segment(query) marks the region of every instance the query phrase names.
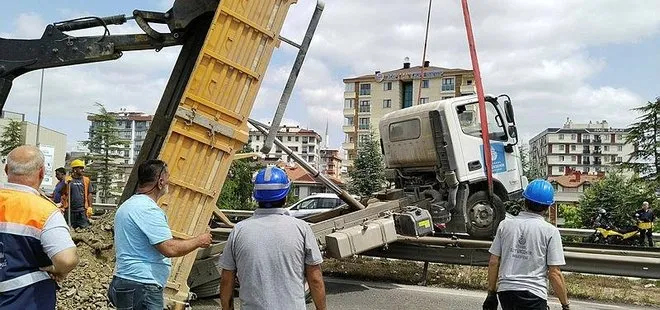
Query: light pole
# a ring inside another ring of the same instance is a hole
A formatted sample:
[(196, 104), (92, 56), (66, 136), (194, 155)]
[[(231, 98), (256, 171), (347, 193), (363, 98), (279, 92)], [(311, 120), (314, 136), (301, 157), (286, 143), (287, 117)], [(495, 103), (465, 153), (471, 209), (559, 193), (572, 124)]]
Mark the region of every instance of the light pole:
[(40, 144), (40, 126), (41, 116), (42, 104), (43, 92), (44, 74), (45, 70), (43, 68), (41, 71), (41, 81), (39, 97), (38, 117), (36, 133), (36, 146), (38, 147)]

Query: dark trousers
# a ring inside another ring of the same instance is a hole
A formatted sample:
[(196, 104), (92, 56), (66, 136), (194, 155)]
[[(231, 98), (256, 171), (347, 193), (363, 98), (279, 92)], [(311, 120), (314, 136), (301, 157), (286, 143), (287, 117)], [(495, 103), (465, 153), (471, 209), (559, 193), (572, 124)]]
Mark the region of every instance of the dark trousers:
[(503, 291), (497, 293), (498, 295), (499, 301), (503, 310), (548, 310), (547, 300), (539, 297), (527, 291)]
[(640, 245), (644, 246), (646, 240), (644, 239), (648, 239), (648, 241), (649, 247), (653, 247), (654, 245), (652, 233), (653, 233), (652, 229), (641, 229), (639, 230), (640, 236)]
[(0, 309), (5, 310), (51, 310), (56, 309), (56, 290), (57, 286), (54, 280), (44, 280), (22, 288), (4, 292), (0, 292)]
[(85, 228), (89, 226), (89, 223), (86, 212), (83, 208), (83, 210), (71, 210), (70, 213), (70, 219), (68, 218), (69, 216), (69, 211), (67, 210), (64, 214), (68, 224), (73, 228)]
[(163, 288), (153, 284), (147, 284), (121, 278), (114, 276), (108, 289), (108, 299), (117, 310), (164, 310), (164, 303)]

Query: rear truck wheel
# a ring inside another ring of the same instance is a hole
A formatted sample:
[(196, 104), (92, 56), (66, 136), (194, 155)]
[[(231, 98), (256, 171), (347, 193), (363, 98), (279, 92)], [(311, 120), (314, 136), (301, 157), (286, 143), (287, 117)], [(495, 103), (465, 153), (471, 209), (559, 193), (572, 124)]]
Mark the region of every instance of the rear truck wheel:
[(467, 201), (467, 210), (468, 224), (467, 231), (470, 236), (481, 238), (489, 238), (495, 235), (499, 223), (504, 219), (506, 212), (505, 206), (501, 199), (496, 195), (494, 195), (491, 202), (487, 191), (478, 191), (470, 196)]

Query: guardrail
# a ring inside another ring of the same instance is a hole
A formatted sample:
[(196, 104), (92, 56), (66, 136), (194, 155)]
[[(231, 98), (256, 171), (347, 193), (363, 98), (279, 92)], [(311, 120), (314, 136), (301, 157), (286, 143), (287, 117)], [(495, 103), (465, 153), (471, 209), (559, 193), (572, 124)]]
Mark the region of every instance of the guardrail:
[[(594, 233), (594, 229), (585, 229), (565, 228), (559, 228), (560, 234), (563, 236), (572, 236), (585, 237), (589, 236)], [(653, 233), (653, 237), (656, 238), (660, 237), (660, 233)]]

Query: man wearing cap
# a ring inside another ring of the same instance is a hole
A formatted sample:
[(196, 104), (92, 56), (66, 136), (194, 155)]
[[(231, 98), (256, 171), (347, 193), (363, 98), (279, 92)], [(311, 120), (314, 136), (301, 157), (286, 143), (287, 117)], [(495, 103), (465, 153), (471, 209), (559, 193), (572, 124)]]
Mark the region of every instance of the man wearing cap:
[(77, 159), (71, 162), (71, 175), (66, 178), (66, 183), (62, 197), (62, 204), (61, 209), (64, 213), (69, 225), (73, 228), (85, 228), (89, 226), (88, 216), (92, 215), (92, 206), (94, 189), (89, 177), (84, 176), (85, 163), (81, 159)]
[(254, 178), (254, 191), (253, 195), (259, 206), (252, 217), (237, 223), (229, 236), (218, 265), (222, 269), (220, 293), (223, 309), (233, 309), (233, 293), (236, 277), (240, 285), (239, 294), (241, 302), (241, 309), (249, 310), (254, 309), (306, 309), (305, 298), (305, 280), (309, 285), (316, 309), (326, 309), (325, 290), (320, 264), (323, 260), (313, 232), (308, 223), (288, 215), (284, 206), (290, 186), (290, 182), (285, 172), (278, 167), (270, 166), (259, 171)]

